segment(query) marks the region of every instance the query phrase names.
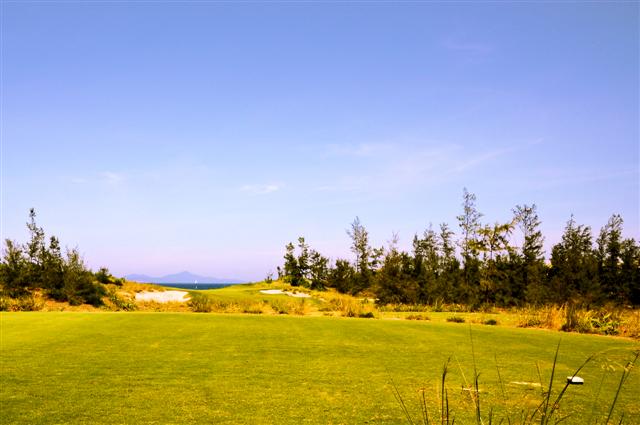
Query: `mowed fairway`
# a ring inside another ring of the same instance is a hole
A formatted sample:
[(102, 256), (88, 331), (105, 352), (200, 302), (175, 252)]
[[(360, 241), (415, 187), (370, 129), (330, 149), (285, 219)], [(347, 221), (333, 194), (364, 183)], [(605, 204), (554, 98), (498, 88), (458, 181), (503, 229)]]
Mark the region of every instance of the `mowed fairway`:
[[(557, 341), (563, 338), (556, 373), (558, 390), (565, 378), (591, 354), (607, 350), (580, 373), (587, 384), (570, 388), (559, 413), (575, 415), (564, 423), (586, 423), (604, 376), (594, 413), (599, 413), (610, 405), (622, 371), (621, 366), (632, 357), (633, 341), (606, 337), (463, 324), (311, 317), (232, 315), (176, 313), (47, 313), (1, 313), (1, 394), (0, 423), (144, 423), (315, 424), (404, 423), (403, 414), (393, 396), (391, 378), (402, 393), (415, 419), (419, 419), (418, 388), (425, 387), (431, 408), (437, 404), (437, 387), (443, 363), (451, 356), (450, 373), (447, 382), (456, 423), (473, 423), (473, 409), (468, 392), (462, 389), (465, 379), (469, 384), (473, 377), (470, 335), (471, 328), (480, 379), (481, 405), (486, 414), (492, 404), (499, 412), (506, 406), (514, 410), (536, 404), (540, 396), (540, 388), (510, 383), (514, 381), (538, 382), (537, 363), (546, 382), (548, 378)], [(616, 409), (617, 416), (625, 410), (626, 423), (640, 423), (640, 375), (636, 369), (626, 383)], [(504, 402), (496, 368), (496, 358), (508, 400)]]

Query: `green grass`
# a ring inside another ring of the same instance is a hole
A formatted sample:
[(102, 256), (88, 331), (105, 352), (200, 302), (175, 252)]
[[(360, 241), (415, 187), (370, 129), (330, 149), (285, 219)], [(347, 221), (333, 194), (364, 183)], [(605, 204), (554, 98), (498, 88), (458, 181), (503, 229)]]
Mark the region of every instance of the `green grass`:
[[(404, 421), (390, 383), (392, 378), (414, 417), (420, 418), (419, 389), (425, 387), (428, 403), (435, 408), (442, 365), (451, 356), (447, 380), (452, 409), (458, 423), (472, 423), (475, 412), (469, 391), (462, 390), (463, 384), (472, 385), (473, 369), (468, 324), (433, 322), (302, 317), (168, 313), (47, 313), (1, 313), (1, 354), (0, 423), (145, 423), (312, 424), (400, 423)], [(540, 400), (540, 389), (509, 383), (513, 381), (539, 382), (536, 363), (547, 381), (559, 337), (563, 339), (556, 369), (556, 391), (562, 387), (565, 378), (591, 354), (607, 350), (580, 373), (587, 384), (570, 388), (561, 406), (560, 415), (573, 412), (573, 418), (562, 423), (582, 423), (590, 415), (600, 382), (604, 378), (595, 413), (605, 413), (614, 395), (624, 365), (637, 343), (626, 339), (471, 324), (483, 410), (492, 405), (515, 412)], [(639, 423), (640, 405), (635, 388), (640, 388), (640, 372), (632, 372), (618, 401), (615, 417), (624, 411), (627, 423)], [(494, 358), (497, 358), (508, 401), (504, 403)]]

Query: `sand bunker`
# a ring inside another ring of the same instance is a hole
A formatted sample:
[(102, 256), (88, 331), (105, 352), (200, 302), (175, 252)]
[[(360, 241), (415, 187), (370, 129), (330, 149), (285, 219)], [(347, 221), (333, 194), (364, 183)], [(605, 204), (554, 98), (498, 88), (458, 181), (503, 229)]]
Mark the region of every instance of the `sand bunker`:
[(295, 293), (291, 292), (283, 292), (282, 290), (278, 289), (271, 289), (269, 290), (261, 290), (260, 293), (271, 295), (273, 295), (284, 294), (292, 297), (303, 298), (309, 298), (312, 297), (308, 294), (300, 292)]
[(138, 301), (154, 301), (159, 303), (178, 302), (184, 302), (189, 301), (188, 292), (181, 291), (169, 290), (170, 291), (157, 292), (153, 292), (145, 291), (136, 293), (135, 298)]

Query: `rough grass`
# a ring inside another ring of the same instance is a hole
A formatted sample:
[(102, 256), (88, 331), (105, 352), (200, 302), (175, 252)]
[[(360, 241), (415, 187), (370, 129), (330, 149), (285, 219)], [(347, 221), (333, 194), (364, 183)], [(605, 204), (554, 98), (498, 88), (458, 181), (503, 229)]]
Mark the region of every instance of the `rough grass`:
[[(391, 378), (400, 390), (415, 417), (419, 417), (418, 391), (423, 388), (430, 403), (436, 402), (442, 365), (448, 357), (452, 358), (447, 379), (451, 406), (455, 406), (456, 423), (472, 423), (474, 411), (469, 389), (474, 376), (468, 329), (472, 328), (483, 405), (515, 411), (540, 399), (539, 388), (509, 383), (513, 382), (539, 382), (538, 367), (546, 383), (559, 337), (563, 339), (556, 369), (558, 391), (566, 377), (591, 354), (607, 350), (581, 372), (586, 385), (570, 389), (560, 413), (575, 415), (563, 423), (580, 423), (579, 418), (590, 413), (599, 383), (603, 382), (595, 412), (605, 411), (616, 389), (623, 364), (630, 358), (634, 342), (619, 338), (550, 332), (539, 330), (421, 321), (365, 320), (330, 317), (296, 317), (288, 315), (262, 315), (171, 313), (0, 313), (2, 341), (0, 396), (0, 423), (248, 423), (259, 424), (286, 423), (371, 423), (398, 424), (404, 419), (392, 392)], [(618, 401), (617, 415), (625, 411), (628, 424), (640, 416), (640, 405), (633, 389), (640, 386), (639, 373), (631, 373)], [(496, 369), (496, 358), (508, 400), (504, 403)]]

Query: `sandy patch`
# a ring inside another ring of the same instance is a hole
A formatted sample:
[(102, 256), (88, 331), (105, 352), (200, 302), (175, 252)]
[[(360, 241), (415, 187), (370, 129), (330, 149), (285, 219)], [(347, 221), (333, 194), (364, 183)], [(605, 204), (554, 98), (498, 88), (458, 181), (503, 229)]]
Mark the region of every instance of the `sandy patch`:
[(513, 381), (509, 383), (515, 385), (531, 386), (532, 387), (541, 387), (541, 384), (539, 383), (534, 382), (518, 381)]
[(299, 292), (295, 293), (291, 292), (283, 292), (282, 290), (278, 289), (270, 289), (268, 290), (262, 290), (259, 292), (265, 294), (269, 295), (273, 295), (284, 294), (292, 297), (301, 298), (309, 298), (312, 296), (310, 295), (305, 293)]
[(182, 291), (168, 290), (170, 291), (158, 292), (153, 292), (145, 291), (136, 293), (135, 298), (138, 301), (154, 301), (159, 303), (178, 302), (185, 302), (189, 300), (188, 292)]
[(286, 292), (287, 295), (292, 297), (303, 298), (310, 298), (311, 296), (310, 294), (299, 292), (298, 293)]

